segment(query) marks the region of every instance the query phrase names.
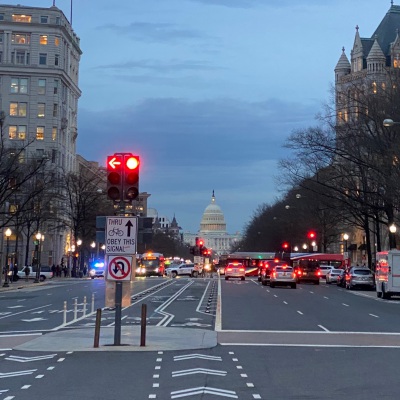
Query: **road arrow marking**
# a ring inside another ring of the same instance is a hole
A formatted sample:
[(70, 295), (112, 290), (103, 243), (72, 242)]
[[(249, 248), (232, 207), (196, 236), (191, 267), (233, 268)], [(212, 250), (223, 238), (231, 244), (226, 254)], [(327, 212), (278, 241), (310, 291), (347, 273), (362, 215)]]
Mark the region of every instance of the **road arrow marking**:
[(221, 389), (208, 387), (195, 387), (197, 388), (193, 388), (187, 389), (171, 392), (171, 399), (172, 399), (191, 396), (199, 394), (212, 394), (218, 396), (233, 398), (238, 398), (235, 391)]
[(16, 356), (12, 356), (5, 358), (7, 360), (21, 362), (28, 362), (41, 360), (53, 358), (58, 354), (49, 354), (51, 355), (38, 356), (28, 357)]
[(174, 361), (179, 361), (184, 360), (197, 358), (202, 359), (204, 359), (216, 361), (222, 361), (222, 358), (219, 356), (211, 356), (199, 354), (187, 354), (189, 355), (174, 356)]
[(6, 390), (0, 390), (0, 394), (1, 394), (5, 393), (9, 391), (9, 389), (4, 389)]
[(0, 373), (0, 378), (14, 377), (17, 376), (28, 375), (33, 373), (37, 371), (37, 369), (33, 369), (33, 370), (20, 371), (4, 373)]
[(172, 373), (172, 377), (177, 377), (186, 375), (197, 374), (201, 374), (199, 373), (206, 374), (222, 376), (226, 376), (227, 372), (227, 371), (214, 370), (210, 369), (200, 368), (193, 368), (195, 369), (190, 369), (177, 371), (173, 371)]
[(17, 308), (21, 308), (25, 307), (21, 305), (18, 305), (14, 306), (8, 306), (7, 308), (13, 309)]
[(33, 314), (41, 314), (45, 312), (42, 310), (41, 311), (37, 311), (31, 313)]
[(22, 319), (22, 321), (27, 322), (35, 322), (47, 320), (48, 319), (40, 318), (35, 318), (31, 319)]

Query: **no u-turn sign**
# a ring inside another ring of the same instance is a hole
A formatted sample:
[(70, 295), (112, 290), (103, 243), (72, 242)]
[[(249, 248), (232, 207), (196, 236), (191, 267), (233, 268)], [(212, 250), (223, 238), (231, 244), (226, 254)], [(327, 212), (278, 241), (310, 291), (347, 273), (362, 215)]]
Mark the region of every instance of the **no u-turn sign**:
[(130, 281), (131, 277), (132, 269), (132, 262), (133, 256), (113, 255), (109, 255), (107, 265), (107, 280), (120, 281)]

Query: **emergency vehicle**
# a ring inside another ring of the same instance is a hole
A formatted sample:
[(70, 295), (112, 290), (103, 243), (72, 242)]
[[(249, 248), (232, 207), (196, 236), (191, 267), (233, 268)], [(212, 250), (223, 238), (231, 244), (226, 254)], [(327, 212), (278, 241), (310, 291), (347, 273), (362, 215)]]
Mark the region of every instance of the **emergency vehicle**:
[(400, 250), (391, 250), (389, 251), (378, 252), (376, 255), (376, 261), (375, 280), (377, 297), (386, 299), (390, 299), (392, 295), (396, 295), (400, 296)]

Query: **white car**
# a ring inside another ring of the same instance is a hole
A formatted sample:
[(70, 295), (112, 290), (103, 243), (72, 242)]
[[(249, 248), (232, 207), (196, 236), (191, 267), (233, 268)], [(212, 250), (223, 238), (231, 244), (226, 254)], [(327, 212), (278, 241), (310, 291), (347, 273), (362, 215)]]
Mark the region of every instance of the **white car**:
[(166, 268), (165, 272), (167, 276), (171, 276), (173, 278), (177, 277), (178, 275), (181, 276), (187, 275), (188, 276), (195, 277), (195, 278), (199, 276), (200, 272), (199, 267), (192, 263), (181, 263), (183, 264), (176, 265)]
[[(18, 270), (17, 277), (16, 279), (36, 279), (37, 271), (37, 267), (35, 266), (25, 266), (21, 269), (23, 270)], [(51, 271), (51, 267), (47, 266), (41, 266), (40, 269), (39, 279), (42, 283), (44, 280), (49, 279), (53, 278), (53, 272)], [(9, 275), (12, 279), (12, 271), (9, 271)], [(29, 270), (29, 274), (25, 274), (25, 270)]]
[(243, 264), (235, 262), (236, 263), (229, 263), (225, 269), (225, 280), (229, 280), (229, 278), (240, 278), (241, 280), (245, 280), (245, 268)]
[(336, 269), (332, 266), (326, 265), (320, 265), (321, 278), (326, 278), (326, 276), (331, 270)]
[(333, 283), (336, 284), (338, 276), (340, 276), (342, 271), (341, 269), (331, 269), (326, 275), (325, 280), (326, 278), (326, 283), (329, 284)]

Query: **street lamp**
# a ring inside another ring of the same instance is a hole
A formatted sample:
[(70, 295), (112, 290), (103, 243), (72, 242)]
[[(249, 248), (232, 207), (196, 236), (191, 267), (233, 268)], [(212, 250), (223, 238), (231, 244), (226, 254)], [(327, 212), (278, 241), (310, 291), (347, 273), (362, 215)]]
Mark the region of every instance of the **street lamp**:
[(393, 222), (389, 227), (389, 245), (390, 249), (396, 249), (396, 238), (395, 236), (397, 229), (396, 225)]
[(41, 241), (44, 240), (44, 236), (39, 232), (35, 235), (36, 240), (35, 245), (36, 243), (37, 251), (37, 263), (36, 276), (34, 282), (34, 283), (38, 283), (40, 280), (40, 263), (41, 245)]
[(80, 247), (82, 244), (82, 240), (80, 239), (77, 240), (78, 252), (78, 257), (77, 261), (78, 265), (78, 276), (76, 277), (80, 277), (81, 271), (82, 270), (81, 265), (81, 252)]
[(349, 235), (346, 233), (343, 234), (343, 239), (345, 242), (344, 247), (344, 251), (345, 265), (348, 266), (348, 252), (347, 247), (348, 249), (348, 243)]
[(12, 233), (11, 229), (9, 228), (7, 228), (5, 232), (6, 238), (6, 257), (5, 276), (5, 280), (3, 286), (4, 287), (9, 287), (8, 278), (8, 274), (9, 266), (8, 262), (9, 250), (9, 239)]
[(400, 123), (400, 122), (396, 122), (391, 119), (386, 119), (383, 121), (383, 125), (386, 127), (390, 127), (394, 125), (399, 125)]
[(304, 250), (307, 250), (308, 246), (305, 242), (302, 247)]

